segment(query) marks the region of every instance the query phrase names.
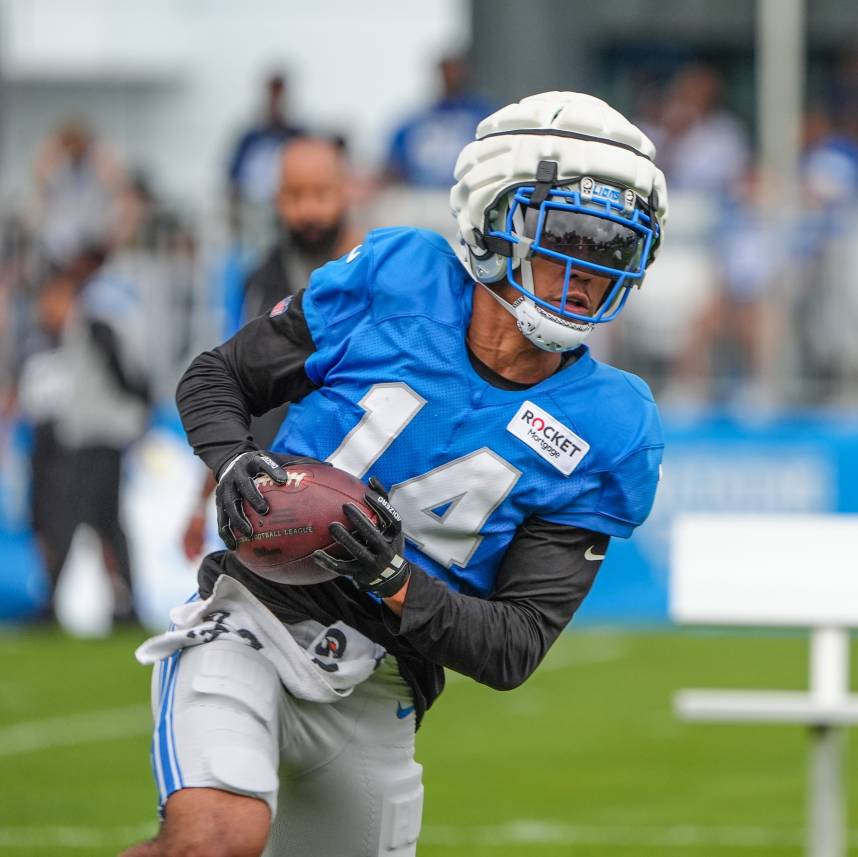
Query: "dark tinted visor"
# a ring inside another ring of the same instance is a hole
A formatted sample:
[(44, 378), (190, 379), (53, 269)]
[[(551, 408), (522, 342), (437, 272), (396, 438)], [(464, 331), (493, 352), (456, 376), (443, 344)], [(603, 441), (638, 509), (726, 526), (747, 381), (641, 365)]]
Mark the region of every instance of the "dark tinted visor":
[(543, 248), (588, 262), (623, 271), (630, 270), (638, 266), (645, 238), (630, 228), (610, 220), (589, 214), (553, 209), (548, 209), (539, 242)]

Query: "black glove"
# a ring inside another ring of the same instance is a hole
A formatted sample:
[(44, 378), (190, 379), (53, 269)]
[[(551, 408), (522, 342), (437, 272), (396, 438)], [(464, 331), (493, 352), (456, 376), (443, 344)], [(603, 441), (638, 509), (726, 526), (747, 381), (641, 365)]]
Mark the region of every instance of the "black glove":
[(255, 511), (263, 515), (269, 511), (268, 504), (254, 483), (254, 478), (260, 475), (267, 475), (279, 484), (287, 481), (287, 474), (279, 464), (288, 462), (282, 458), (280, 463), (267, 453), (256, 450), (242, 453), (229, 462), (219, 476), (216, 491), (216, 502), (219, 535), (228, 548), (232, 550), (236, 548), (235, 534), (252, 535), (252, 527), (244, 513), (241, 501), (246, 500)]
[(357, 535), (351, 535), (339, 521), (329, 525), (330, 534), (349, 554), (351, 558), (339, 559), (322, 550), (316, 550), (312, 556), (319, 566), (334, 573), (352, 578), (358, 589), (385, 597), (393, 595), (405, 585), (411, 574), (410, 565), (403, 555), (404, 541), (400, 515), (389, 502), (384, 486), (373, 476), (369, 481), (369, 490), (365, 495), (365, 500), (378, 517), (378, 525), (374, 524), (360, 508), (353, 503), (344, 504), (343, 511), (353, 525)]

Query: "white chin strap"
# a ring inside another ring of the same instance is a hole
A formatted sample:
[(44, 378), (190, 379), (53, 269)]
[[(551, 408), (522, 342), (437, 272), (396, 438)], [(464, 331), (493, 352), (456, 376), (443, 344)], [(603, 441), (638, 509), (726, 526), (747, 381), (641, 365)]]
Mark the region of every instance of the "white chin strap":
[[(518, 329), (530, 342), (540, 349), (551, 352), (563, 352), (575, 349), (582, 343), (595, 326), (591, 323), (578, 322), (563, 318), (542, 308), (531, 299), (523, 295), (511, 305), (488, 285), (480, 283), (495, 300), (499, 303), (515, 318)], [(533, 284), (531, 263), (523, 259), (520, 264), (522, 283), (525, 289), (533, 293)]]

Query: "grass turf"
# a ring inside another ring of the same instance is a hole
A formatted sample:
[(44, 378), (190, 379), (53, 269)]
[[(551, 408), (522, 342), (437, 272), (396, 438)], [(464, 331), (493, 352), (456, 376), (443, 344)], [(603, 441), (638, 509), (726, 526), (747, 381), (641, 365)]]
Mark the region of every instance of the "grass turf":
[[(426, 802), (419, 857), (511, 857), (519, 854), (630, 857), (772, 855), (802, 855), (807, 739), (800, 727), (682, 724), (671, 713), (671, 694), (681, 686), (799, 689), (806, 683), (807, 643), (803, 635), (687, 633), (670, 631), (619, 632), (586, 629), (564, 635), (535, 676), (520, 690), (499, 694), (455, 675), (418, 735), (418, 759), (425, 767)], [(148, 757), (148, 671), (134, 663), (131, 652), (142, 636), (124, 631), (105, 641), (72, 640), (54, 631), (7, 631), (0, 638), (0, 857), (108, 856), (154, 829), (154, 794)], [(849, 812), (852, 851), (858, 855), (858, 805), (854, 800)], [(858, 760), (853, 741), (845, 768), (854, 790)]]

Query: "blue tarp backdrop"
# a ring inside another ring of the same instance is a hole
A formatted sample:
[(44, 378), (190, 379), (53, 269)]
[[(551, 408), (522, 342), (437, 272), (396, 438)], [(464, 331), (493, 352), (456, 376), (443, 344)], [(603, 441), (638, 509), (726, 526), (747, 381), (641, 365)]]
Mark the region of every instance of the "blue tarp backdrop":
[(670, 523), (679, 512), (858, 513), (858, 413), (792, 415), (751, 422), (727, 416), (708, 415), (683, 421), (677, 414), (665, 415), (666, 444), (662, 480), (652, 514), (630, 541), (614, 540), (593, 591), (581, 609), (579, 618), (594, 621), (667, 622), (667, 585)]
[[(665, 415), (666, 446), (662, 481), (652, 516), (630, 541), (614, 540), (593, 591), (581, 609), (580, 619), (592, 622), (660, 623), (667, 621), (667, 594), (669, 531), (672, 518), (680, 511), (800, 513), (840, 512), (858, 514), (858, 414), (815, 413), (749, 421), (727, 416), (707, 414), (685, 420), (674, 414)], [(45, 595), (44, 578), (27, 524), (27, 432), (20, 426), (5, 426), (0, 433), (0, 620), (32, 614)]]

